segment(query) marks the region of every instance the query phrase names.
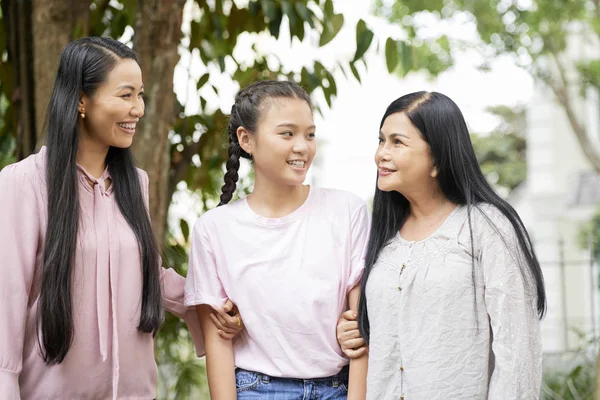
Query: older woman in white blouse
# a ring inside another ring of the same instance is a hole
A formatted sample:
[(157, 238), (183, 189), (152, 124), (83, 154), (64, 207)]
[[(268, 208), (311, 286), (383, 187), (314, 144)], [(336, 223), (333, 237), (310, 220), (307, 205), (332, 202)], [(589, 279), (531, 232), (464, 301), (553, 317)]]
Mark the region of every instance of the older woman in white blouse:
[[(366, 376), (366, 399), (536, 399), (540, 397), (542, 357), (538, 319), (544, 314), (546, 305), (542, 273), (524, 226), (514, 209), (497, 195), (486, 181), (477, 163), (463, 116), (454, 102), (440, 93), (417, 92), (399, 98), (389, 106), (381, 122), (378, 148), (375, 155), (378, 172), (371, 232), (362, 284), (358, 321), (360, 332), (368, 343), (368, 352), (361, 356), (361, 369), (352, 372)], [(352, 322), (342, 320), (338, 328), (338, 339), (350, 355), (360, 338)]]

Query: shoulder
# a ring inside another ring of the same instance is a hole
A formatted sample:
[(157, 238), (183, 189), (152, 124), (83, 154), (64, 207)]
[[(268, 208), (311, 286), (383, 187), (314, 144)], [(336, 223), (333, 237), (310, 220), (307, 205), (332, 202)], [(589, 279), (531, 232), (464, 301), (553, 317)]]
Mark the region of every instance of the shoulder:
[(357, 195), (348, 191), (328, 188), (311, 187), (311, 190), (314, 190), (314, 197), (317, 204), (330, 207), (341, 210), (348, 210), (352, 215), (362, 210), (366, 210), (366, 203)]
[(140, 168), (137, 168), (136, 166), (136, 171), (139, 179), (142, 184), (142, 185), (147, 186), (149, 181), (148, 175), (146, 171)]
[[(510, 220), (505, 213), (496, 206), (488, 203), (479, 203), (472, 206), (471, 213), (472, 222), (475, 229), (485, 235), (494, 234), (502, 236), (508, 236), (514, 234), (514, 228)], [(507, 204), (509, 210), (516, 215), (516, 211), (509, 205)]]
[(225, 224), (234, 223), (241, 216), (242, 208), (244, 199), (241, 199), (222, 206), (218, 206), (203, 213), (196, 221), (194, 225), (194, 232), (209, 232), (218, 233), (219, 227), (228, 226)]
[(22, 188), (34, 185), (44, 184), (45, 180), (45, 147), (41, 151), (26, 158), (16, 163), (5, 166), (0, 172), (0, 181), (3, 187), (7, 185)]

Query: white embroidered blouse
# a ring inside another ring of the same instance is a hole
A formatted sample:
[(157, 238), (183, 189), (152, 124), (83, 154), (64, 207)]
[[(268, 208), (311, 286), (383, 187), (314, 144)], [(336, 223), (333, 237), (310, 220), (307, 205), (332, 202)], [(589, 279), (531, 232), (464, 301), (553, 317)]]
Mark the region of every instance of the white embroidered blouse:
[(431, 399), (537, 399), (540, 395), (542, 371), (542, 355), (535, 287), (528, 273), (521, 273), (521, 266), (527, 271), (513, 227), (500, 211), (489, 204), (471, 208), (472, 242), (466, 206), (458, 206), (435, 233), (421, 241), (406, 241), (398, 234), (382, 250), (369, 277), (366, 292), (370, 329), (370, 342), (367, 387), (367, 399)]

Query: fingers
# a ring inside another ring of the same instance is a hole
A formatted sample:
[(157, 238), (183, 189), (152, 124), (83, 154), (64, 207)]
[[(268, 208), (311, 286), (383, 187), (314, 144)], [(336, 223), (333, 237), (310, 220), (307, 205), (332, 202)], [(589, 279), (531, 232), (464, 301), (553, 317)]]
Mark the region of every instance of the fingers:
[(351, 327), (340, 327), (340, 330), (338, 330), (338, 340), (346, 341), (347, 340), (351, 339), (360, 338), (361, 336), (360, 331), (359, 331), (357, 326), (353, 326)]
[(233, 316), (230, 315), (222, 309), (218, 309), (214, 311), (216, 311), (217, 317), (221, 322), (224, 326), (231, 330), (240, 331), (242, 328), (242, 322), (238, 313)]
[(233, 310), (234, 306), (234, 304), (230, 301), (232, 300), (227, 299), (227, 300), (224, 306), (223, 307), (223, 311), (228, 314), (231, 315), (233, 315), (229, 313)]
[(350, 339), (344, 342), (341, 349), (358, 350), (364, 346), (365, 346), (365, 342), (363, 338), (361, 336), (360, 338)]
[(211, 313), (209, 317), (218, 330), (220, 335), (223, 337), (223, 334), (235, 336), (238, 332), (237, 330), (227, 327), (218, 317), (218, 316), (213, 313)]
[(356, 321), (357, 319), (357, 315), (354, 311), (350, 310), (346, 310), (341, 316), (342, 321), (343, 320), (352, 321)]
[(218, 332), (219, 336), (226, 340), (232, 340), (235, 336), (235, 334), (228, 334), (223, 331), (219, 330)]
[(357, 350), (355, 350), (347, 349), (343, 351), (346, 356), (351, 359), (359, 358), (367, 352), (367, 347), (363, 347)]

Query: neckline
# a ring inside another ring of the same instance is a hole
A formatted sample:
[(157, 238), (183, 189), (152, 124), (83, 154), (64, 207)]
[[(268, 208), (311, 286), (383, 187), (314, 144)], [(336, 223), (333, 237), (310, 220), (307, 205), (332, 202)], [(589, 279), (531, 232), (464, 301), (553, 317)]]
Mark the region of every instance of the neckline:
[(248, 203), (247, 196), (243, 198), (242, 203), (247, 212), (253, 219), (257, 223), (261, 225), (270, 227), (279, 226), (285, 225), (296, 220), (299, 215), (308, 207), (314, 196), (315, 189), (310, 185), (307, 185), (309, 191), (307, 196), (303, 203), (297, 208), (288, 214), (284, 216), (277, 218), (266, 217), (259, 214), (252, 209)]
[[(95, 184), (100, 186), (102, 193), (110, 194), (113, 190), (114, 184), (107, 165), (99, 178), (97, 178), (92, 175), (81, 165), (77, 162), (78, 177), (80, 182), (89, 192), (93, 192)], [(105, 184), (106, 179), (111, 179), (111, 182), (108, 188), (106, 188)], [(93, 182), (94, 186), (89, 185)]]
[(464, 205), (457, 204), (455, 208), (451, 211), (439, 227), (435, 230), (429, 235), (423, 239), (417, 241), (413, 240), (408, 240), (402, 237), (400, 231), (397, 232), (396, 237), (402, 242), (408, 244), (419, 244), (427, 241), (439, 235), (445, 228), (449, 223), (450, 220), (454, 218), (457, 213), (465, 207)]

